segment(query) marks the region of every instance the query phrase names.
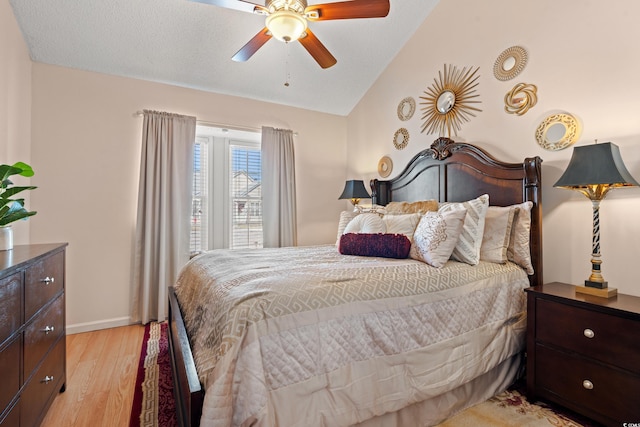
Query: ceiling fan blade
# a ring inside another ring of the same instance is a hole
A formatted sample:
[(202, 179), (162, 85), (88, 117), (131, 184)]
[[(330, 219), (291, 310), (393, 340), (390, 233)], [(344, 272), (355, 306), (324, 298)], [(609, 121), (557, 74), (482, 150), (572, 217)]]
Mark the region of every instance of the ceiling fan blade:
[(261, 9), (264, 6), (249, 1), (241, 0), (192, 0), (190, 1), (197, 2), (217, 6), (225, 8), (253, 13), (258, 5)]
[(309, 29), (305, 30), (306, 35), (304, 35), (299, 40), (304, 47), (318, 63), (323, 68), (328, 68), (336, 64), (337, 60), (333, 56), (314, 34)]
[(258, 33), (233, 56), (232, 59), (237, 62), (245, 62), (263, 46), (272, 36), (268, 29), (266, 27)]
[(390, 8), (389, 0), (351, 0), (332, 3), (310, 5), (305, 10), (305, 14), (310, 21), (332, 20), (343, 19), (372, 18), (384, 17), (388, 15)]

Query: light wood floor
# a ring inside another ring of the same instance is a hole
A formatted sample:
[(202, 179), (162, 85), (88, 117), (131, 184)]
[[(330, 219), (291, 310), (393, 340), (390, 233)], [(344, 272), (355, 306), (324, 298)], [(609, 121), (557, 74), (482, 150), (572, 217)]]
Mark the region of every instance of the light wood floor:
[(71, 335), (66, 337), (67, 357), (67, 374), (66, 391), (57, 396), (40, 427), (128, 427), (140, 352), (144, 333), (144, 326), (140, 325), (129, 326)]

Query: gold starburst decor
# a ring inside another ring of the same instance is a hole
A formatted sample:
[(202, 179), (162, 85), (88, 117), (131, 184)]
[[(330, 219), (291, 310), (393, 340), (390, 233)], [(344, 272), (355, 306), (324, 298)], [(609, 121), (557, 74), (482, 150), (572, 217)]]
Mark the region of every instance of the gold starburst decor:
[(460, 71), (454, 66), (445, 64), (443, 72), (439, 72), (439, 78), (434, 80), (433, 85), (424, 91), (425, 96), (420, 96), (423, 114), (422, 116), (423, 124), (421, 132), (431, 134), (437, 132), (439, 136), (447, 136), (456, 135), (464, 122), (468, 122), (471, 116), (475, 117), (474, 113), (482, 110), (472, 105), (482, 102), (477, 97), (476, 88), (478, 84), (479, 75), (477, 74), (479, 67), (474, 69), (465, 67)]

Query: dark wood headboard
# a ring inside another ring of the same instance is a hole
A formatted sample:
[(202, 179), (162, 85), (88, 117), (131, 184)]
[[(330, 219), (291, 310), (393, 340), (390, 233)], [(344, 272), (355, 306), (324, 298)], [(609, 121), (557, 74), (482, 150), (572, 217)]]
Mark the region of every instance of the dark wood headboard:
[(439, 138), (429, 148), (418, 153), (398, 176), (390, 180), (372, 180), (370, 185), (372, 190), (372, 204), (385, 205), (392, 201), (413, 201), (433, 199), (443, 202), (459, 202), (469, 200), (488, 193), (491, 206), (506, 206), (527, 201), (534, 202), (531, 214), (531, 256), (535, 274), (529, 277), (532, 285), (542, 284), (542, 246), (541, 167), (542, 159), (538, 156), (526, 159), (521, 163), (507, 163), (499, 161), (479, 147), (466, 143), (457, 143), (447, 138)]

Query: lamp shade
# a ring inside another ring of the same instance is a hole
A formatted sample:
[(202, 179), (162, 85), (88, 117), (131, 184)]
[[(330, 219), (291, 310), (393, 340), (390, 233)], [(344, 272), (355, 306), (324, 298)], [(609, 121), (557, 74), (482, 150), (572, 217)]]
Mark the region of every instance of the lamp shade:
[(575, 147), (571, 159), (567, 168), (561, 177), (553, 186), (578, 190), (600, 185), (613, 188), (620, 187), (636, 186), (640, 185), (631, 175), (626, 168), (622, 160), (618, 146), (610, 142)]
[(349, 180), (345, 182), (345, 186), (343, 191), (339, 198), (340, 199), (352, 199), (371, 198), (371, 195), (367, 191), (362, 180)]

